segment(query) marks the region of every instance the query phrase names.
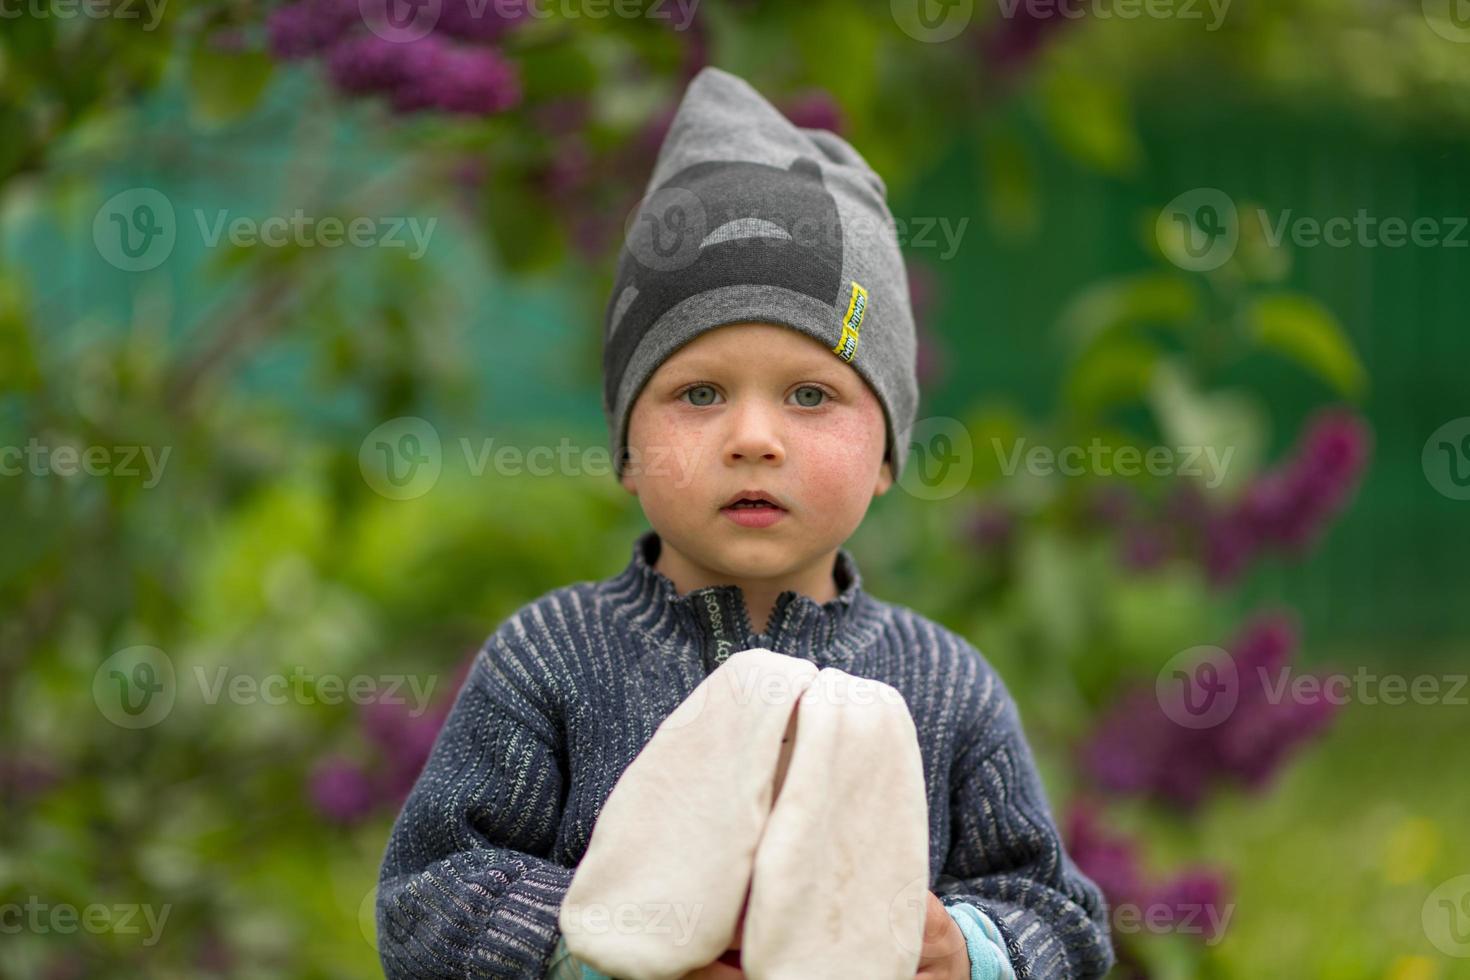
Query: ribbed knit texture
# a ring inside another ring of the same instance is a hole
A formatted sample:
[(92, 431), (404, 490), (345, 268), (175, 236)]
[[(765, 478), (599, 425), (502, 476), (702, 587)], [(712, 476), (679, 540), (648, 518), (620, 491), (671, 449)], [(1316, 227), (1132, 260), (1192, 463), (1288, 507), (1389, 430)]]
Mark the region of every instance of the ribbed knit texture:
[(1100, 978), (1114, 963), (1102, 894), (1065, 854), (1013, 701), (998, 675), (967, 640), (907, 608), (869, 596), (850, 552), (840, 548), (833, 575), (840, 594), (825, 604), (791, 590), (779, 595), (765, 633), (752, 632), (738, 586), (709, 586), (679, 596), (672, 581), (653, 567), (662, 542), (649, 530), (636, 539), (627, 568), (609, 579), (567, 585), (525, 605), (494, 631), (480, 651), (420, 776), (395, 823), (381, 869), (377, 913), (380, 956), (387, 977), (530, 980), (544, 976), (557, 944), (559, 907), (610, 790), (659, 725), (713, 668), (734, 652), (759, 646), (890, 684), (904, 696), (919, 737), (929, 804), (930, 886), (946, 905), (967, 901), (991, 918), (1003, 937), (1018, 978)]

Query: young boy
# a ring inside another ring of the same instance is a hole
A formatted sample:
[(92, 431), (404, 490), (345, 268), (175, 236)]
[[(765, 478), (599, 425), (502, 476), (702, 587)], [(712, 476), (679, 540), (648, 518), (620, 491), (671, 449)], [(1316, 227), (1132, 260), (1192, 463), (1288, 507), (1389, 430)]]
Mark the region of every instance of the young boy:
[[(914, 330), (904, 270), (882, 180), (840, 136), (793, 126), (746, 82), (708, 67), (689, 83), (623, 250), (605, 324), (604, 396), (619, 479), (638, 498), (652, 529), (636, 539), (627, 568), (609, 579), (574, 583), (525, 605), (489, 636), (393, 829), (380, 876), (378, 919), (381, 959), (388, 977), (538, 978), (567, 964), (558, 913), (606, 799), (659, 726), (701, 681), (735, 653), (759, 647), (890, 685), (903, 695), (918, 737), (927, 792), (930, 887), (918, 977), (1095, 978), (1114, 963), (1103, 898), (1064, 851), (1012, 699), (997, 674), (967, 640), (907, 609), (869, 596), (845, 541), (900, 474), (918, 402)], [(689, 976), (742, 976), (724, 957)]]

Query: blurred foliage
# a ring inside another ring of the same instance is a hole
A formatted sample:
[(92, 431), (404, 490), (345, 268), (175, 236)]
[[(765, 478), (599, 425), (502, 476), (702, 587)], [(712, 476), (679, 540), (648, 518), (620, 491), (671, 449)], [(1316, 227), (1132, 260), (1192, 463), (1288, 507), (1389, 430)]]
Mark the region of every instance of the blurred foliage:
[[(6, 544), (0, 555), (0, 903), (145, 904), (170, 910), (158, 945), (116, 932), (6, 936), (0, 975), (22, 977), (373, 977), (371, 891), (399, 787), (352, 784), (388, 764), (381, 718), (348, 704), (266, 704), (209, 703), (201, 675), (409, 676), (433, 687), (440, 711), (465, 660), (498, 621), (545, 590), (620, 569), (640, 523), (635, 503), (607, 477), (508, 478), (447, 465), (430, 495), (394, 501), (372, 492), (358, 466), (363, 434), (385, 418), (427, 415), (448, 443), (478, 435), (462, 298), (452, 276), (386, 251), (251, 247), (222, 248), (208, 263), (208, 313), (179, 325), (167, 284), (137, 276), (129, 318), (51, 325), (18, 257), (0, 252), (0, 444), (167, 449), (166, 476), (0, 478)], [(1470, 129), (1470, 61), (1412, 3), (1234, 2), (1216, 31), (1183, 19), (1003, 17), (986, 7), (954, 42), (924, 45), (896, 29), (887, 4), (705, 2), (688, 33), (648, 20), (547, 19), (509, 32), (496, 46), (519, 71), (520, 102), (488, 116), (392, 112), (377, 99), (335, 92), (326, 66), (273, 55), (263, 3), (164, 5), (159, 21), (33, 15), (7, 21), (0, 43), (0, 248), (38, 214), (71, 231), (82, 252), (114, 159), (133, 149), (149, 91), (186, 92), (190, 126), (277, 141), (282, 133), (250, 130), (276, 87), (309, 75), (312, 95), (298, 108), (308, 140), (323, 115), (348, 117), (401, 165), (350, 191), (318, 173), (295, 173), (280, 199), (313, 213), (374, 214), (397, 193), (462, 209), (493, 264), (521, 278), (567, 272), (595, 323), (624, 217), (637, 198), (683, 80), (706, 61), (730, 68), (847, 135), (900, 193), (961, 131), (977, 135), (988, 218), (1013, 236), (1032, 230), (1046, 189), (1000, 108), (1017, 106), (1077, 162), (1118, 178), (1144, 164), (1133, 121), (1141, 101), (1242, 99), (1374, 114), (1387, 126)], [(1213, 508), (1229, 507), (1272, 472), (1264, 454), (1271, 407), (1221, 381), (1250, 352), (1267, 351), (1322, 379), (1348, 403), (1367, 390), (1366, 368), (1329, 309), (1283, 287), (1286, 258), (1245, 221), (1235, 258), (1208, 274), (1159, 266), (1092, 285), (1061, 316), (1068, 370), (1046, 418), (979, 402), (965, 420), (977, 469), (963, 494), (936, 502), (898, 492), (877, 504), (853, 544), (874, 593), (909, 604), (967, 634), (1000, 668), (1020, 700), (1056, 800), (1088, 790), (1070, 754), (1113, 700), (1185, 647), (1230, 636), (1243, 611), (1197, 554), (1147, 552), (1095, 511), (1111, 486), (1002, 469), (992, 444), (1234, 447), (1225, 481), (1200, 490)], [(1191, 820), (1141, 801), (1109, 801), (1108, 818), (1142, 840), (1156, 875), (1198, 858), (1230, 868), (1238, 924), (1216, 948), (1182, 936), (1127, 937), (1123, 947), (1142, 976), (1441, 976), (1417, 932), (1418, 886), (1466, 865), (1453, 829), (1464, 795), (1424, 789), (1443, 776), (1415, 746), (1454, 731), (1436, 718), (1422, 731), (1346, 713), (1344, 738), (1285, 774), (1277, 796), (1248, 797), (1228, 788)], [(110, 655), (143, 644), (163, 651), (179, 679), (177, 704), (159, 725), (132, 731), (103, 719), (93, 689)], [(1376, 752), (1405, 802), (1352, 827), (1325, 819), (1359, 804), (1358, 759)], [(337, 399), (342, 411), (324, 419), (294, 413), (282, 391), (244, 383), (244, 366), (264, 362)], [(1180, 489), (1178, 478), (1139, 477), (1125, 489), (1153, 515)], [(151, 148), (187, 172), (186, 139)]]

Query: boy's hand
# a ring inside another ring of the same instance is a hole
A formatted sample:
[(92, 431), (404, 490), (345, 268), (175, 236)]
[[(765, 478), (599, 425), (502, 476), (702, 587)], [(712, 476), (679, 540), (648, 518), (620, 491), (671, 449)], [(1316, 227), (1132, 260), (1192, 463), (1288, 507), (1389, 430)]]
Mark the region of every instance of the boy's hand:
[(938, 897), (931, 891), (928, 896), (920, 960), (915, 980), (970, 980), (971, 968), (966, 942), (963, 934)]
[(745, 974), (740, 969), (717, 961), (687, 974), (680, 980), (744, 980)]

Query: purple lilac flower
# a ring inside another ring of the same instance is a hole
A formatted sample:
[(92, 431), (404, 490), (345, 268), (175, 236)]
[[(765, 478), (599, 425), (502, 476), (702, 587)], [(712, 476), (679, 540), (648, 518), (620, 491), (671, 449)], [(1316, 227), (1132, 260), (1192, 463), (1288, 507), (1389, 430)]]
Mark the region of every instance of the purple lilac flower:
[(1013, 538), (1016, 527), (1016, 519), (1009, 507), (994, 501), (981, 504), (970, 517), (967, 527), (968, 536), (981, 550), (992, 551), (1004, 549)]
[(43, 794), (62, 781), (62, 774), (49, 759), (29, 751), (0, 755), (0, 798), (26, 800)]
[(1085, 518), (1095, 524), (1103, 527), (1114, 528), (1122, 526), (1130, 521), (1135, 513), (1137, 496), (1135, 491), (1122, 484), (1108, 482), (1094, 485), (1087, 497), (1083, 506)]
[(339, 89), (351, 94), (388, 94), (394, 108), (401, 112), (431, 109), (460, 113), (489, 114), (503, 110), (518, 102), (522, 94), (516, 68), (491, 49), (456, 45), (431, 34), (408, 42), (390, 41), (373, 34), (362, 34), (347, 38), (333, 46), (327, 57), (328, 72)]
[[(1204, 942), (1218, 938), (1206, 929), (1223, 921), (1222, 911), (1228, 896), (1228, 887), (1222, 872), (1204, 867), (1191, 867), (1157, 885), (1147, 881), (1139, 855), (1138, 842), (1124, 835), (1108, 832), (1102, 825), (1099, 808), (1092, 801), (1078, 800), (1069, 807), (1065, 823), (1066, 850), (1078, 866), (1102, 891), (1110, 907), (1129, 906), (1141, 913), (1146, 910), (1150, 920), (1168, 926), (1187, 927)], [(1217, 910), (1213, 915), (1201, 910)]]
[(1255, 479), (1232, 508), (1206, 519), (1203, 535), (1204, 562), (1212, 582), (1224, 585), (1238, 577), (1257, 554), (1273, 547), (1298, 555), (1310, 547), (1351, 495), (1365, 467), (1371, 448), (1371, 435), (1364, 421), (1342, 409), (1330, 409), (1316, 415), (1307, 425), (1293, 458)]
[(474, 661), (472, 655), (464, 661), (438, 701), (416, 716), (413, 712), (420, 708), (402, 701), (394, 702), (379, 700), (363, 705), (360, 715), (360, 725), (365, 738), (377, 751), (380, 761), (375, 781), (375, 793), (380, 801), (397, 805), (405, 799), (430, 756), (437, 737), (453, 705), (456, 694), (466, 679)]
[(1065, 832), (1066, 850), (1080, 869), (1099, 886), (1111, 906), (1138, 901), (1145, 893), (1136, 843), (1123, 835), (1108, 834), (1102, 826), (1099, 812), (1092, 804), (1078, 801), (1069, 808)]
[(552, 136), (564, 136), (578, 133), (587, 127), (591, 112), (590, 100), (583, 96), (568, 96), (545, 100), (531, 110), (531, 115), (538, 127), (546, 134)]
[(430, 35), (403, 46), (410, 51), (405, 55), (410, 68), (391, 93), (394, 109), (404, 112), (428, 109), (462, 114), (487, 115), (502, 111), (518, 103), (522, 94), (519, 77), (515, 67), (492, 49), (448, 44)]
[(1156, 920), (1165, 928), (1177, 927), (1204, 942), (1214, 942), (1221, 938), (1220, 932), (1226, 919), (1225, 910), (1229, 900), (1227, 883), (1220, 873), (1208, 868), (1196, 867), (1185, 870), (1169, 880), (1151, 889), (1144, 907), (1153, 915), (1162, 909), (1166, 915)]
[(370, 813), (375, 803), (371, 781), (357, 764), (343, 757), (333, 756), (320, 762), (312, 772), (310, 784), (310, 797), (317, 810), (334, 823), (350, 825)]
[(444, 0), (434, 28), (464, 40), (483, 42), (497, 40), (530, 15), (531, 6), (518, 4), (515, 10), (507, 11), (502, 4), (487, 2), (481, 3), (468, 0)]
[(846, 122), (841, 108), (829, 93), (820, 89), (814, 89), (795, 96), (782, 102), (780, 107), (783, 114), (795, 125), (802, 128), (827, 130), (839, 134), (844, 132)]
[(326, 63), (329, 75), (339, 90), (352, 94), (370, 94), (392, 90), (405, 81), (411, 68), (408, 49), (411, 45), (392, 42), (373, 34), (360, 34), (345, 39), (334, 45), (327, 54)]
[[(1150, 686), (1126, 689), (1100, 719), (1091, 739), (1079, 749), (1080, 765), (1098, 787), (1115, 794), (1152, 796), (1188, 810), (1198, 805), (1214, 784), (1233, 781), (1255, 791), (1264, 787), (1293, 752), (1327, 728), (1339, 704), (1319, 695), (1308, 698), (1291, 696), (1294, 673), (1284, 673), (1297, 642), (1295, 625), (1283, 614), (1267, 614), (1249, 621), (1229, 647), (1236, 672), (1236, 704), (1219, 724), (1201, 728), (1186, 728), (1172, 721)], [(1287, 696), (1279, 696), (1285, 679)]]
[[(1057, 30), (1074, 20), (1075, 16), (1060, 16), (1055, 12), (1031, 12), (1024, 3), (1012, 13), (997, 20), (989, 32), (981, 36), (979, 42), (982, 60), (995, 74), (1004, 76), (1016, 73), (1032, 60), (1042, 47)], [(1084, 4), (1067, 4), (1079, 13), (1085, 10)]]
[(265, 21), (269, 48), (275, 57), (285, 60), (305, 57), (322, 51), (338, 40), (361, 19), (356, 0), (301, 0), (272, 10)]
[(1169, 557), (1171, 550), (1171, 541), (1165, 527), (1156, 524), (1134, 523), (1125, 531), (1121, 555), (1124, 565), (1131, 569), (1140, 571), (1155, 568)]

